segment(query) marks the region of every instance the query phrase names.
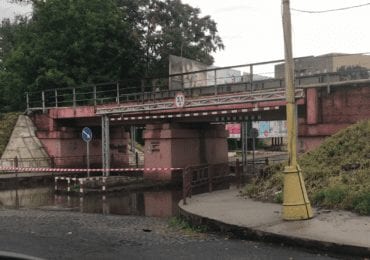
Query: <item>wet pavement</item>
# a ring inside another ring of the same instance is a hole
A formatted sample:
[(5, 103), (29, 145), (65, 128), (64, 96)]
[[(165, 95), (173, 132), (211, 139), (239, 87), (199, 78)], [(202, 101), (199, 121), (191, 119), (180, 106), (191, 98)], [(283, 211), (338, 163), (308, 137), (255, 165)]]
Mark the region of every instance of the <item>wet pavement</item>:
[(14, 252), (49, 259), (287, 259), (332, 259), (326, 256), (299, 251), (293, 248), (248, 241), (234, 240), (222, 236), (189, 232), (170, 227), (166, 219), (160, 218), (137, 216), (125, 216), (79, 213), (81, 212), (38, 210), (25, 209), (17, 210), (8, 210), (0, 210), (0, 250)]
[(278, 241), (307, 247), (359, 255), (366, 256), (370, 256), (370, 217), (361, 216), (348, 212), (343, 211), (315, 210), (315, 218), (303, 221), (283, 221), (281, 215), (282, 206), (278, 204), (258, 202), (239, 196), (238, 188), (197, 195), (188, 200), (188, 204), (184, 206), (181, 201), (179, 205), (185, 214), (204, 222), (210, 222), (222, 225), (224, 229), (230, 228), (236, 230), (240, 233), (245, 233), (261, 239)]
[(53, 189), (48, 187), (41, 187), (32, 189), (22, 189), (0, 192), (0, 202), (2, 206), (0, 210), (0, 251), (14, 252), (49, 259), (198, 259), (331, 259), (330, 257), (320, 254), (298, 250), (294, 248), (281, 245), (269, 244), (257, 242), (231, 239), (224, 235), (199, 233), (189, 230), (185, 230), (169, 224), (169, 218), (177, 214), (180, 195), (179, 191), (160, 190), (124, 193), (117, 193), (104, 196), (89, 196), (81, 197), (54, 194)]

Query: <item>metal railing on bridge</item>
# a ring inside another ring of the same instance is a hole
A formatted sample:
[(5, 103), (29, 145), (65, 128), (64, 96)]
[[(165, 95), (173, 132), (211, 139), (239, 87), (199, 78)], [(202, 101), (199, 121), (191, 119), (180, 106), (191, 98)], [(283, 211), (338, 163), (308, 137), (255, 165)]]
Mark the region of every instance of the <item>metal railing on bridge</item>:
[[(222, 94), (244, 92), (252, 92), (266, 90), (283, 90), (285, 87), (284, 78), (274, 72), (275, 65), (281, 64), (285, 60), (276, 60), (272, 61), (208, 69), (173, 74), (165, 77), (159, 78), (130, 79), (104, 83), (74, 87), (50, 89), (39, 92), (26, 92), (27, 111), (42, 110), (59, 107), (96, 106), (110, 104), (120, 104), (130, 102), (144, 103), (145, 102), (155, 102), (160, 99), (173, 98), (180, 91), (184, 93), (185, 97), (217, 96)], [(297, 73), (296, 78), (297, 88), (322, 85), (334, 85), (338, 83), (368, 80), (369, 76), (369, 71), (360, 70), (357, 74), (355, 70), (346, 75), (341, 72), (320, 73), (302, 76)]]

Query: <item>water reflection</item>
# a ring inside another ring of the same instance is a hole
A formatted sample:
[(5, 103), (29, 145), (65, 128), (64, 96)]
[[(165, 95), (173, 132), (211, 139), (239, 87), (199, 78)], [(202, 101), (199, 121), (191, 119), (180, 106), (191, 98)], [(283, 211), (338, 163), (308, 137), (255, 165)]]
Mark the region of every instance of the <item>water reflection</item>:
[(34, 208), (43, 205), (47, 205), (50, 203), (52, 196), (52, 190), (48, 187), (41, 187), (43, 188), (20, 189), (0, 191), (0, 206), (7, 208), (16, 208), (16, 209), (24, 207)]
[(86, 213), (115, 214), (122, 215), (133, 215), (157, 217), (169, 217), (177, 214), (177, 204), (181, 197), (181, 191), (174, 191), (169, 190), (122, 193), (118, 193), (102, 195), (87, 195), (83, 197), (54, 194), (54, 190), (49, 187), (42, 187), (40, 188), (24, 189), (0, 191), (0, 205), (5, 208), (39, 208), (49, 210), (67, 210), (78, 211)]
[(178, 203), (181, 198), (181, 192), (155, 191), (157, 192), (145, 192), (144, 195), (145, 216), (160, 217), (168, 217), (177, 215), (178, 211)]

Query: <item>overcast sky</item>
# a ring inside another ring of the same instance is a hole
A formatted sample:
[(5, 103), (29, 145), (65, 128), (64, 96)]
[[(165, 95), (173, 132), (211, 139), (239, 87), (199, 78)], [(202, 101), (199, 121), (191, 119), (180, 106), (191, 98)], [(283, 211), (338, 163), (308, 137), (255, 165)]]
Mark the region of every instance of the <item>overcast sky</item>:
[[(234, 0), (222, 1), (200, 0), (182, 0), (184, 2), (201, 9), (203, 14), (210, 14), (218, 24), (218, 29), (226, 47), (224, 51), (215, 54), (216, 65), (223, 66), (279, 59), (283, 58), (283, 38), (280, 0)], [(318, 55), (331, 52), (346, 52), (350, 53), (365, 52), (370, 52), (370, 5), (363, 7), (340, 11), (318, 14), (309, 14), (292, 11), (293, 37), (293, 52), (294, 56)], [(291, 8), (309, 10), (320, 10), (344, 7), (369, 3), (365, 0), (291, 0)]]
[[(279, 59), (284, 58), (283, 47), (281, 9), (281, 0), (230, 0), (226, 1), (216, 0), (183, 0), (183, 2), (201, 9), (203, 15), (210, 15), (217, 22), (220, 35), (226, 47), (224, 51), (214, 54), (216, 66), (224, 66)], [(370, 52), (370, 4), (363, 7), (340, 11), (318, 14), (309, 14), (292, 11), (293, 37), (293, 53), (295, 57), (313, 55), (318, 55), (333, 52), (344, 52), (349, 53)], [(325, 10), (369, 3), (368, 0), (305, 0), (291, 0), (291, 7), (296, 9), (311, 10)], [(30, 12), (30, 8), (8, 4), (6, 0), (0, 0), (0, 18), (12, 16), (16, 13), (23, 12)]]
[(22, 14), (27, 13), (31, 11), (31, 7), (30, 5), (14, 4), (9, 3), (7, 0), (0, 0), (0, 18), (1, 20), (5, 18), (11, 18), (18, 14)]

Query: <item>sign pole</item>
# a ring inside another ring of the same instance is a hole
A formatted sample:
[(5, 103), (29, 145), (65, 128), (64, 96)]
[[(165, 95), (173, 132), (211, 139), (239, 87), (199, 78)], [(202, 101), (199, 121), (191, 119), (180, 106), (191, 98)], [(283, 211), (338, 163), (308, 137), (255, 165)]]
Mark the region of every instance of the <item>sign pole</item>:
[(87, 173), (87, 177), (90, 177), (90, 142), (92, 139), (92, 132), (90, 128), (86, 127), (84, 127), (81, 134), (83, 141), (87, 142), (86, 143), (86, 155)]
[(256, 141), (256, 137), (253, 135), (252, 143), (253, 147), (252, 159), (253, 161), (253, 175), (256, 175), (255, 166), (255, 151), (256, 147), (255, 143)]
[(252, 142), (252, 150), (253, 148), (252, 157), (253, 175), (255, 175), (256, 174), (255, 169), (255, 155), (256, 143), (255, 145), (256, 141), (256, 138), (258, 138), (259, 133), (258, 129), (254, 128), (252, 128), (250, 132), (251, 132)]
[(87, 177), (90, 177), (90, 141), (88, 141), (87, 143), (86, 141), (87, 149)]

